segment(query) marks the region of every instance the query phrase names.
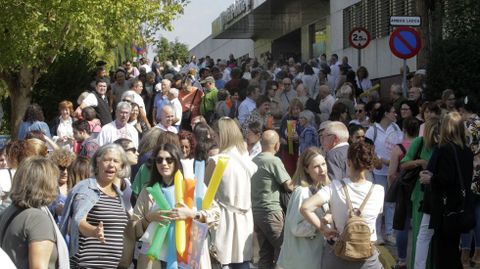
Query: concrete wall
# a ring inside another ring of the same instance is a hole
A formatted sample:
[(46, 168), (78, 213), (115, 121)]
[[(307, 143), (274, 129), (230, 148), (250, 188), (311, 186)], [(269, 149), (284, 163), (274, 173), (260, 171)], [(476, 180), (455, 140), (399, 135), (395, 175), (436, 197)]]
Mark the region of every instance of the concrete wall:
[(209, 36), (189, 51), (190, 55), (196, 55), (198, 59), (207, 55), (214, 59), (220, 58), (221, 59), (228, 59), (229, 54), (233, 53), (235, 57), (239, 57), (249, 53), (250, 58), (254, 56), (254, 42), (249, 39), (213, 39)]
[[(398, 58), (391, 53), (389, 46), (389, 37), (372, 40), (366, 49), (361, 50), (362, 62), (360, 63), (368, 69), (371, 79), (373, 79), (398, 75), (400, 68), (403, 64), (403, 60)], [(346, 56), (349, 58), (349, 63), (355, 70), (358, 66), (357, 56), (358, 54), (357, 49), (350, 47), (343, 49), (343, 9), (361, 1), (359, 0), (337, 0), (335, 1), (330, 1), (330, 13), (331, 11), (330, 22), (331, 27), (330, 34), (330, 51), (339, 55), (339, 58)], [(412, 72), (416, 70), (416, 57), (407, 60), (407, 64)]]

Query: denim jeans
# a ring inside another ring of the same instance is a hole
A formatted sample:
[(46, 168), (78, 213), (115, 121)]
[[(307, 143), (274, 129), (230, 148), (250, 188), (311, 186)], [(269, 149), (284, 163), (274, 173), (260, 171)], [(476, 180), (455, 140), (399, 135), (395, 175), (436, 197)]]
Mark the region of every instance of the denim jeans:
[(405, 262), (407, 257), (408, 236), (409, 230), (410, 230), (410, 226), (411, 218), (407, 217), (405, 221), (404, 229), (402, 230), (395, 230), (396, 235), (397, 255), (397, 260), (401, 262)]
[(476, 225), (474, 229), (468, 233), (465, 233), (461, 235), (461, 249), (471, 249), (472, 239), (475, 238), (475, 249), (480, 249), (480, 201), (475, 201), (474, 212), (475, 213)]
[[(395, 209), (395, 203), (389, 203), (385, 202), (384, 205), (383, 213), (385, 221), (385, 232), (384, 230), (385, 235), (393, 235), (393, 220)], [(383, 186), (385, 192), (386, 194), (389, 186), (388, 185), (387, 176), (374, 174), (374, 179), (373, 183), (376, 184)], [(376, 221), (376, 225), (377, 235), (381, 235), (382, 218), (378, 217)]]

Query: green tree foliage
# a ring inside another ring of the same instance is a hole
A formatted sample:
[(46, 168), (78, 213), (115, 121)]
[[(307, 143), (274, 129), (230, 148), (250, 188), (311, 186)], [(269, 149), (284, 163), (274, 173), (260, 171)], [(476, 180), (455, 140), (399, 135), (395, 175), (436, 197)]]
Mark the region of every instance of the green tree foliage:
[(115, 48), (118, 43), (130, 42), (143, 38), (150, 40), (158, 30), (163, 29), (172, 30), (170, 22), (182, 12), (187, 0), (79, 0), (72, 1), (50, 0), (24, 0), (18, 1), (0, 0), (1, 7), (0, 14), (0, 49), (1, 53), (0, 62), (0, 79), (4, 80), (11, 98), (11, 105), (17, 109), (12, 111), (12, 129), (15, 134), (25, 109), (30, 102), (33, 87), (50, 66), (61, 53), (79, 49), (85, 49), (100, 55)]
[(89, 90), (89, 85), (92, 80), (93, 75), (95, 71), (95, 57), (91, 52), (84, 50), (75, 50), (61, 55), (53, 64), (49, 66), (47, 73), (41, 77), (35, 86), (32, 95), (32, 102), (38, 103), (43, 109), (46, 120), (50, 121), (59, 115), (57, 104), (64, 100), (71, 100), (75, 108), (77, 105), (76, 100), (81, 93)]
[(169, 42), (165, 37), (161, 37), (157, 44), (157, 54), (161, 62), (168, 61), (178, 60), (182, 63), (187, 61), (189, 56), (189, 51), (187, 45), (178, 41), (178, 38), (173, 41)]
[(469, 94), (480, 97), (478, 90), (480, 87), (480, 50), (477, 48), (480, 41), (480, 1), (460, 0), (446, 0), (442, 1), (442, 8), (435, 12), (443, 12), (443, 29), (441, 39), (433, 42), (433, 48), (428, 66), (427, 87), (426, 91), (428, 99), (435, 99), (440, 98), (442, 91), (448, 88), (453, 89), (459, 96)]

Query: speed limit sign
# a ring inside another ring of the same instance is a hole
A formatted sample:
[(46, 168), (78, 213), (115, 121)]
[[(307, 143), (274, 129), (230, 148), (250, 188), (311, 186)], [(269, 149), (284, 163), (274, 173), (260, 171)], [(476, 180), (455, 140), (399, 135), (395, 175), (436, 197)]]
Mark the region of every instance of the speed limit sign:
[(366, 47), (369, 43), (371, 39), (370, 34), (365, 28), (359, 27), (358, 28), (354, 28), (349, 34), (349, 42), (351, 46), (358, 49), (362, 49)]

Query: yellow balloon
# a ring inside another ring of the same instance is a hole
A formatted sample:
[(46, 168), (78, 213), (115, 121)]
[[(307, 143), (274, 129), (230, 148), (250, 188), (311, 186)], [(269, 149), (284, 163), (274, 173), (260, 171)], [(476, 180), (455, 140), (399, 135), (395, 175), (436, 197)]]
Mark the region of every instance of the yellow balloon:
[(186, 225), (185, 220), (176, 220), (175, 227), (175, 240), (177, 252), (182, 257), (186, 249)]
[(225, 169), (227, 165), (229, 160), (229, 156), (219, 156), (218, 161), (213, 173), (206, 192), (202, 202), (202, 209), (209, 209), (215, 196), (219, 186)]
[[(175, 240), (177, 252), (181, 257), (185, 251), (186, 247), (186, 226), (184, 220), (177, 220), (175, 224)], [(184, 184), (185, 186), (184, 179), (182, 173), (178, 170), (174, 176), (174, 185), (176, 204), (184, 203)]]

